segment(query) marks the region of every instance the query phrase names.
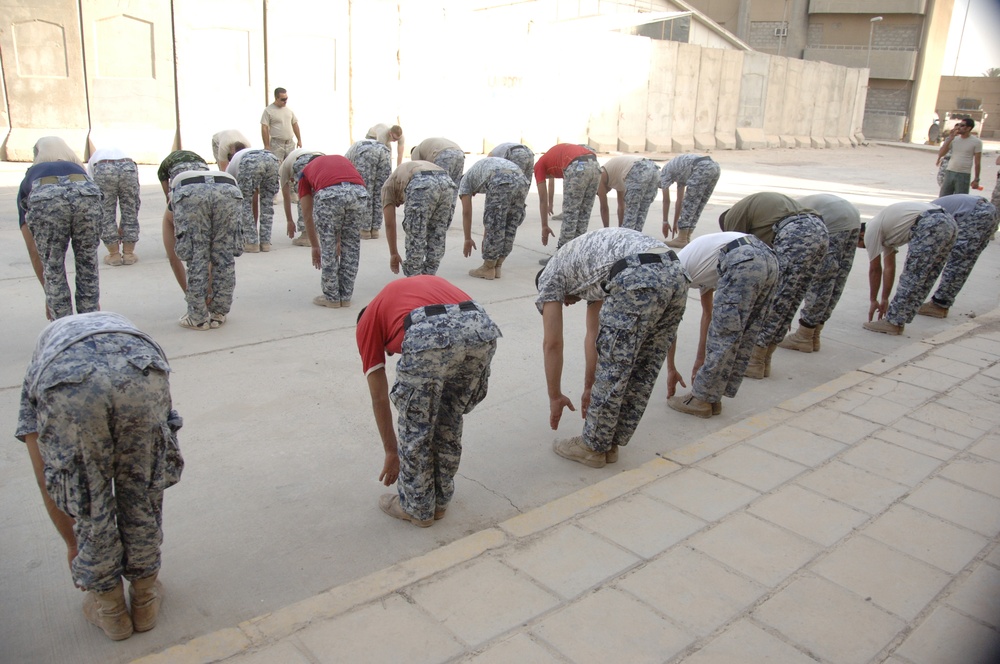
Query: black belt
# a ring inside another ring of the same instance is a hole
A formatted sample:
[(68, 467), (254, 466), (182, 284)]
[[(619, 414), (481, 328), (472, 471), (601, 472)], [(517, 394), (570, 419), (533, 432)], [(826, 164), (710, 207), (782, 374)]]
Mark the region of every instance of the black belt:
[(75, 173), (61, 176), (47, 176), (37, 179), (36, 182), (41, 185), (59, 184), (59, 177), (66, 177), (69, 181), (74, 182), (86, 181), (88, 177), (82, 174)]
[[(664, 259), (674, 261), (679, 260), (672, 250), (664, 253), (643, 253), (636, 256), (640, 264), (663, 263)], [(627, 258), (623, 258), (614, 263), (611, 267), (607, 280), (609, 281), (629, 266)]]
[[(238, 186), (236, 180), (232, 176), (219, 174), (219, 176), (192, 176), (178, 182), (174, 187), (181, 187), (186, 185), (199, 184), (229, 184), (234, 186)], [(207, 178), (213, 178), (210, 180)]]
[[(440, 315), (447, 313), (447, 305), (441, 304), (435, 304), (422, 307), (425, 317), (430, 317)], [(457, 305), (461, 311), (477, 311), (481, 308), (474, 301), (463, 301)], [(408, 330), (413, 323), (410, 312), (405, 316), (403, 324), (404, 330)]]
[(597, 158), (595, 154), (588, 152), (587, 154), (583, 154), (576, 157), (569, 161), (570, 165), (571, 164), (578, 161), (583, 161), (596, 160)]
[(736, 239), (732, 241), (727, 244), (720, 250), (720, 254), (724, 255), (730, 251), (735, 249), (741, 246), (751, 244), (750, 236), (745, 236)]

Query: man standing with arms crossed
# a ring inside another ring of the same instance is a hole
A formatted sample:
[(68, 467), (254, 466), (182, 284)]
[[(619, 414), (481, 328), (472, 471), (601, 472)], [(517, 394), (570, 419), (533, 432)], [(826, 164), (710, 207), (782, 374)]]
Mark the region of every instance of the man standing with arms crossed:
[(261, 134), (265, 148), (271, 151), (278, 159), (279, 165), (295, 147), (302, 148), (302, 143), (297, 118), (292, 110), (287, 106), (288, 96), (287, 91), (283, 88), (279, 87), (274, 89), (274, 102), (265, 108), (261, 117)]

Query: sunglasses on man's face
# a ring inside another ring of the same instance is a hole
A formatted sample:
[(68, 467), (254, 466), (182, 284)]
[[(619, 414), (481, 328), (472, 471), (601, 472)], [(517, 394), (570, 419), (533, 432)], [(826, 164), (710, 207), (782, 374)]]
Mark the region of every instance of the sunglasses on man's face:
[(286, 97), (282, 97), (278, 98), (278, 101), (286, 102), (288, 99), (287, 95)]

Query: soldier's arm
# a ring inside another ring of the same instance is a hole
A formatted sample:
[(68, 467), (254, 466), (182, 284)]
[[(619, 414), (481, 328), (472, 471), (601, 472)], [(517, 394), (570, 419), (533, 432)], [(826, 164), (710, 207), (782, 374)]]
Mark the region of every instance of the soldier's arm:
[(77, 554), (77, 544), (73, 528), (75, 523), (74, 519), (59, 509), (47, 491), (45, 486), (44, 463), (38, 445), (38, 433), (34, 432), (26, 435), (25, 440), (37, 483), (41, 492), (45, 507), (54, 526), (66, 544), (68, 560), (70, 565)]
[(383, 444), (384, 456), (384, 464), (378, 479), (386, 486), (390, 486), (397, 480), (399, 473), (399, 465), (397, 439), (393, 426), (389, 395), (388, 383), (384, 366), (370, 372), (367, 377), (375, 420)]

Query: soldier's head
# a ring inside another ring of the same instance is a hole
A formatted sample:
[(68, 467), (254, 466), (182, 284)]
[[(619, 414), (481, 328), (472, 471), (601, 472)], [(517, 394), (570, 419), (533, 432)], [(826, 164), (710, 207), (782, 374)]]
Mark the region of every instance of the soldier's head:
[(227, 160), (231, 161), (236, 153), (240, 151), (248, 148), (248, 146), (241, 142), (234, 142), (227, 154)]
[(860, 228), (860, 234), (859, 234), (857, 247), (861, 249), (865, 249), (866, 247), (865, 241), (866, 223), (862, 222)]
[(46, 136), (38, 139), (33, 148), (33, 164), (58, 161), (66, 161), (81, 165), (80, 160), (64, 139), (56, 136)]
[(719, 222), (720, 228), (721, 230), (725, 231), (725, 220), (728, 210), (722, 212), (719, 218)]
[(282, 87), (278, 87), (274, 89), (274, 100), (275, 104), (281, 107), (286, 106), (288, 99), (288, 95), (286, 89)]
[(401, 138), (403, 134), (403, 129), (398, 125), (394, 125), (389, 129), (389, 133), (391, 141), (397, 141)]

